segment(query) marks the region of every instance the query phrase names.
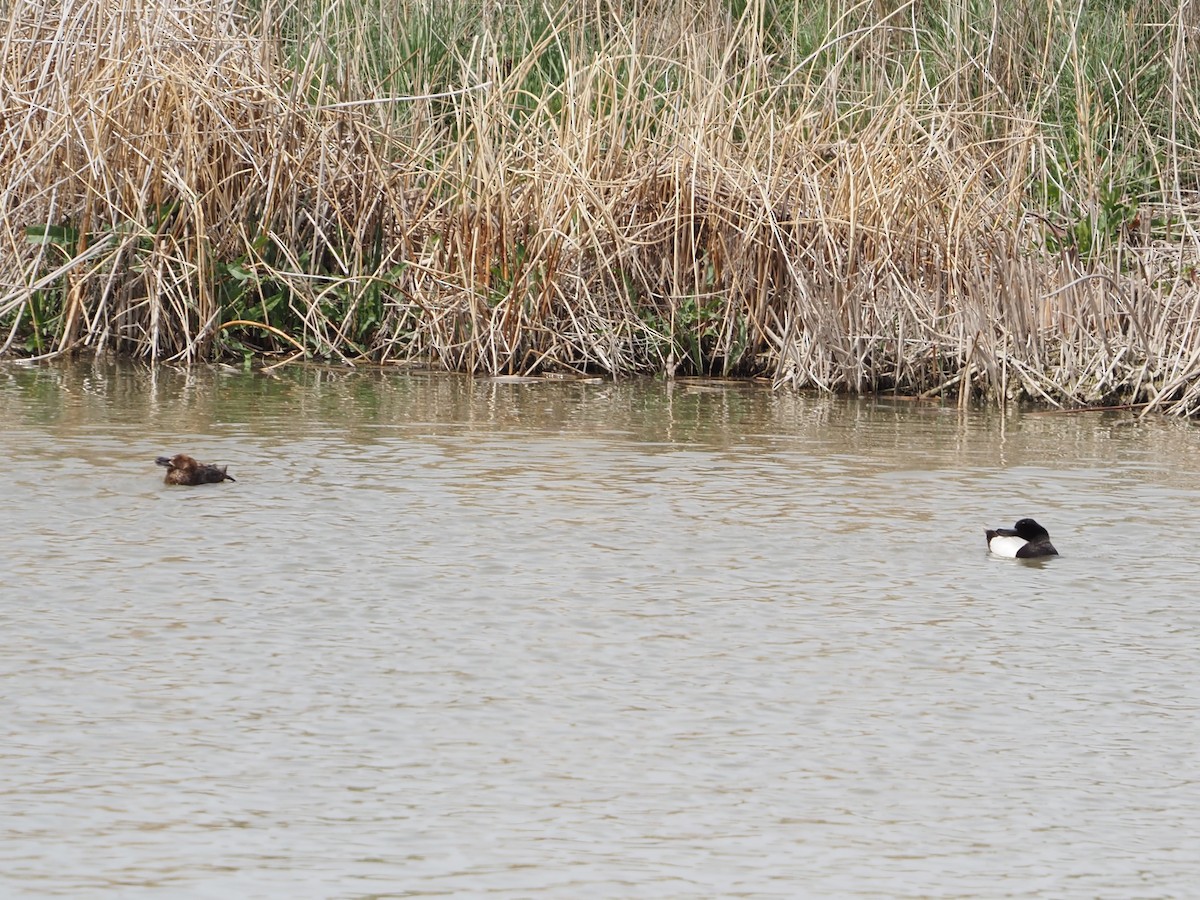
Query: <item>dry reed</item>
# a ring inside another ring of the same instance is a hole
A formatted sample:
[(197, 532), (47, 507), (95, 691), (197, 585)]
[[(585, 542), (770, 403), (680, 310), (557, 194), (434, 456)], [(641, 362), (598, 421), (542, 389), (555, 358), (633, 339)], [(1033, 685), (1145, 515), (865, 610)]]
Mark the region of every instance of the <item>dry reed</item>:
[[(931, 19), (913, 1), (799, 5), (670, 0), (543, 7), (413, 3), (329, 7), (265, 2), (253, 13), (225, 0), (13, 0), (2, 39), (0, 178), (0, 355), (44, 357), (86, 349), (192, 362), (236, 354), (420, 363), (476, 372), (682, 372), (765, 376), (799, 388), (1027, 400), (1065, 406), (1129, 402), (1180, 415), (1200, 413), (1200, 236), (1197, 231), (1197, 65), (1183, 50), (1198, 23), (1191, 3), (1136, 2), (1104, 23), (1124, 67), (1098, 73), (1077, 40), (1084, 10), (1012, 0), (998, 20), (956, 2)], [(469, 38), (452, 44), (439, 29), (451, 17)]]

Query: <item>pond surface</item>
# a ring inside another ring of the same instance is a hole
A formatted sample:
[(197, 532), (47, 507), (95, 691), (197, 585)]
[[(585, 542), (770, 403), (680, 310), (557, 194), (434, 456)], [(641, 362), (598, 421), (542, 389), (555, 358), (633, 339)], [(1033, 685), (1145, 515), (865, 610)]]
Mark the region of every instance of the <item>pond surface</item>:
[[(32, 368), (0, 366), (0, 894), (6, 897), (352, 898), (445, 896), (514, 898), (1176, 896), (1193, 893), (1200, 875), (1200, 437), (1189, 423), (1109, 415), (966, 411), (915, 402), (796, 396), (749, 384), (492, 382), (446, 376), (297, 369), (270, 375), (90, 365)], [(1063, 557), (1039, 564), (989, 557), (982, 531), (1030, 514), (1046, 525)], [(153, 458), (182, 451), (228, 466), (237, 483), (167, 488)]]

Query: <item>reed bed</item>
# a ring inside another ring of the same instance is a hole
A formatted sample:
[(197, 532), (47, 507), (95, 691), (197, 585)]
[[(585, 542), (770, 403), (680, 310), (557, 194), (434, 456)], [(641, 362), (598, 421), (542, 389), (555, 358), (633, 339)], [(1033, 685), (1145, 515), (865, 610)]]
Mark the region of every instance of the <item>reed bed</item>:
[(108, 352), (191, 363), (226, 357), (273, 365), (300, 358), (427, 365), (480, 373), (674, 373), (760, 376), (795, 388), (1035, 401), (1061, 406), (1132, 404), (1173, 414), (1200, 414), (1200, 110), (1196, 54), (1200, 16), (1193, 0), (1090, 5), (1026, 0), (807, 4), (782, 0), (598, 0), (576, 3), (359, 0), (338, 6), (307, 0), (12, 0), (7, 9), (0, 76), (0, 356), (42, 359), (65, 353)]

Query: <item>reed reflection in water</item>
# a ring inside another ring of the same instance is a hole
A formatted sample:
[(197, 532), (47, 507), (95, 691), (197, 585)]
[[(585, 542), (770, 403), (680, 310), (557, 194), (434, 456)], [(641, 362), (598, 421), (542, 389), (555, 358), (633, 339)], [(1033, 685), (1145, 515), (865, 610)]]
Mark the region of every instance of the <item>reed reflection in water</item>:
[[(989, 414), (904, 402), (801, 397), (733, 383), (507, 384), (446, 377), (295, 371), (272, 378), (248, 374), (67, 366), (0, 369), (0, 452), (4, 460), (0, 681), (7, 728), (0, 750), (0, 887), (10, 896), (342, 897), (419, 895), (549, 897), (1187, 895), (1200, 876), (1197, 728), (1200, 453), (1192, 425), (1108, 415)], [(982, 531), (1025, 515), (1044, 522), (1063, 557), (1040, 565), (988, 557)], [(166, 488), (153, 458), (176, 451), (228, 466), (237, 483)]]

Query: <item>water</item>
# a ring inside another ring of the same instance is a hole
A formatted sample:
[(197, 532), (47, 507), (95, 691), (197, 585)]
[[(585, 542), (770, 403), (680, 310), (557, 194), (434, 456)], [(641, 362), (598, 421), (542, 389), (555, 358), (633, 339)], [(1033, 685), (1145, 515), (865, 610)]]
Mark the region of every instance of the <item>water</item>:
[[(907, 401), (800, 397), (746, 384), (502, 383), (453, 377), (304, 370), (262, 375), (87, 366), (0, 369), (0, 702), (0, 895), (7, 897), (353, 898), (358, 897), (1158, 897), (1188, 895), (1200, 880), (1200, 600), (1200, 438), (1191, 424), (1107, 414), (972, 413)], [(1028, 514), (1045, 524), (1063, 557), (1039, 565), (988, 557), (982, 531)], [(180, 451), (229, 466), (237, 484), (168, 489), (153, 458)]]

